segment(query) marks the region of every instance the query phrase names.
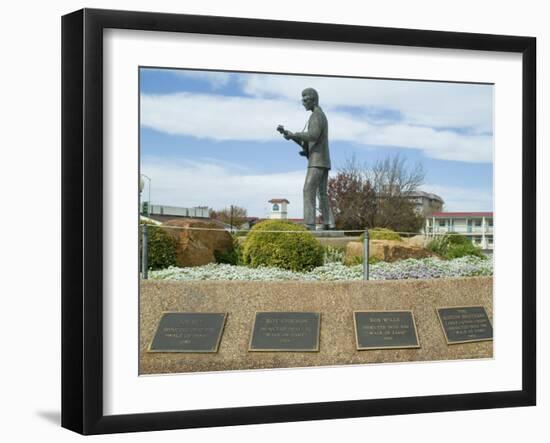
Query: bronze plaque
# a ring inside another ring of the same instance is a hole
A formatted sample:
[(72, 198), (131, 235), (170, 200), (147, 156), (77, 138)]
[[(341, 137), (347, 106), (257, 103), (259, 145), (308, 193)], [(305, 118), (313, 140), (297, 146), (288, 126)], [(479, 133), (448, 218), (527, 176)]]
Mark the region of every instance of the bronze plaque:
[(295, 352), (314, 352), (319, 350), (320, 313), (308, 312), (261, 312), (256, 314), (255, 320), (250, 341), (249, 351), (255, 351), (278, 352), (282, 351)]
[(354, 321), (356, 336), (356, 345), (358, 350), (388, 349), (405, 348), (418, 348), (420, 347), (413, 315), (411, 311), (356, 311), (354, 314)]
[(226, 313), (201, 313), (191, 312), (187, 313), (177, 312), (164, 312), (161, 318), (156, 332), (149, 348), (149, 352), (171, 352), (194, 353), (213, 353), (217, 352), (225, 323)]
[(444, 332), (447, 344), (455, 344), (471, 342), (493, 340), (493, 329), (484, 306), (468, 306), (466, 307), (451, 307), (437, 308), (437, 313)]

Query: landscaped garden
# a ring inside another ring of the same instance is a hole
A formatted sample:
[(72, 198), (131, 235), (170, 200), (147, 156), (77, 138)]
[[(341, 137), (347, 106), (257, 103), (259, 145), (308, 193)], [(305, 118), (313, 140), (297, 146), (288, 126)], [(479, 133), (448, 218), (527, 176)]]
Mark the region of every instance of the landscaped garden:
[[(174, 267), (149, 272), (149, 278), (156, 280), (218, 280), (261, 281), (297, 280), (316, 281), (363, 280), (363, 265), (347, 266), (341, 263), (333, 262), (305, 272), (296, 272), (273, 267), (263, 267), (253, 268), (226, 264), (214, 263), (202, 266), (182, 268)], [(420, 259), (408, 259), (392, 263), (380, 262), (370, 265), (370, 280), (419, 279), (454, 277), (492, 276), (492, 260), (482, 259), (475, 257), (463, 257), (451, 260), (444, 260), (432, 258)]]
[[(241, 242), (236, 236), (233, 240), (233, 248), (214, 252), (216, 262), (195, 266), (177, 265), (175, 251), (165, 250), (177, 247), (177, 242), (160, 230), (150, 237), (150, 252), (156, 254), (149, 262), (155, 265), (150, 267), (149, 278), (155, 280), (216, 280), (261, 281), (301, 280), (306, 281), (346, 281), (363, 279), (363, 257), (347, 257), (346, 249), (323, 245), (301, 226), (286, 221), (272, 220), (257, 224)], [(425, 250), (433, 255), (425, 258), (408, 258), (389, 262), (370, 256), (369, 279), (374, 280), (423, 279), (458, 277), (491, 276), (493, 272), (492, 260), (484, 256), (480, 250), (464, 237), (453, 234), (439, 238), (427, 244)], [(381, 241), (402, 242), (397, 234), (385, 230)], [(373, 230), (372, 234), (381, 235)]]

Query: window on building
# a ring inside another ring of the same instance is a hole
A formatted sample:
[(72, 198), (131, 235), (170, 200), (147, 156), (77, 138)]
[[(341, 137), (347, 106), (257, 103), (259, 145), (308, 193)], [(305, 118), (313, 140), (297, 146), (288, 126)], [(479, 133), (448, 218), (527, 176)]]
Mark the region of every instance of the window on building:
[(493, 227), (493, 219), (488, 219), (488, 225), (489, 227)]
[(444, 220), (439, 220), (439, 222), (438, 222), (440, 227), (444, 227), (446, 225), (446, 221)]
[(273, 204), (273, 208), (272, 206), (273, 211), (279, 211), (279, 209), (280, 209), (278, 204), (274, 203), (276, 204)]
[(482, 223), (482, 220), (475, 220), (475, 226), (477, 227), (481, 227)]

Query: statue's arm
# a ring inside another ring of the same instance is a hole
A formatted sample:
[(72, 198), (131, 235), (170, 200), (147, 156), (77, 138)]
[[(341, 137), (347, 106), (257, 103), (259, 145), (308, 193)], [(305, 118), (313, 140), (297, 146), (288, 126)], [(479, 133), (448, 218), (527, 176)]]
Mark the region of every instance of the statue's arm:
[(296, 143), (301, 147), (301, 151), (298, 153), (301, 155), (307, 157), (309, 156), (309, 150), (308, 143), (304, 141), (302, 141), (290, 134), (288, 139), (292, 140)]
[(301, 140), (293, 135), (292, 135), (288, 138), (291, 140), (292, 140), (300, 146), (300, 147), (305, 148), (307, 145), (307, 143)]
[(293, 141), (303, 148), (307, 146), (307, 143), (303, 141), (299, 138), (295, 136), (295, 133), (285, 129), (281, 126), (278, 127), (281, 129), (278, 129), (283, 135), (286, 140), (291, 140)]
[(311, 117), (309, 122), (307, 131), (294, 133), (292, 134), (293, 138), (292, 139), (296, 141), (306, 142), (313, 142), (317, 141), (320, 137), (322, 132), (323, 126), (323, 120), (320, 115), (314, 113)]
[(282, 125), (279, 125), (276, 130), (282, 134), (286, 140), (291, 140), (298, 144), (302, 149), (299, 153), (301, 155), (307, 157), (309, 156), (308, 151), (308, 143), (299, 138), (295, 136), (295, 134), (290, 131), (285, 129)]

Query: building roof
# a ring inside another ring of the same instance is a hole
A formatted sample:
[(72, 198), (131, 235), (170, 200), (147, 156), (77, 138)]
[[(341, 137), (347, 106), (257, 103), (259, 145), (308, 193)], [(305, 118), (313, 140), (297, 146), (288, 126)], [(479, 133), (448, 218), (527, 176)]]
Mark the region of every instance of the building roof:
[[(301, 223), (305, 220), (302, 218), (292, 218), (280, 219), (262, 218), (256, 218), (257, 221), (273, 220), (282, 221), (289, 221), (297, 223)], [(317, 220), (320, 220), (320, 216), (319, 217), (318, 215)]]
[(285, 203), (289, 204), (290, 202), (286, 199), (275, 198), (270, 200), (269, 199), (269, 203)]
[(413, 191), (406, 193), (406, 196), (411, 198), (424, 197), (429, 199), (441, 201), (439, 202), (444, 203), (443, 199), (439, 196), (435, 194), (417, 190), (418, 191)]
[(467, 217), (493, 217), (493, 212), (435, 212), (430, 215), (430, 217), (441, 218), (446, 218)]
[[(417, 190), (418, 191), (411, 191), (402, 193), (401, 195), (406, 198), (420, 198), (418, 197), (426, 198), (432, 200), (436, 200), (443, 204), (444, 204), (444, 200), (439, 196), (435, 194)], [(382, 192), (378, 192), (380, 193), (377, 193), (377, 197), (382, 198), (384, 198), (388, 196), (391, 196), (391, 193)]]

